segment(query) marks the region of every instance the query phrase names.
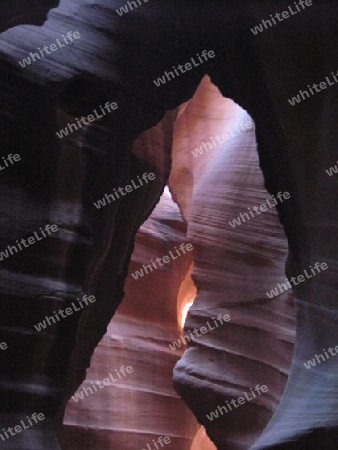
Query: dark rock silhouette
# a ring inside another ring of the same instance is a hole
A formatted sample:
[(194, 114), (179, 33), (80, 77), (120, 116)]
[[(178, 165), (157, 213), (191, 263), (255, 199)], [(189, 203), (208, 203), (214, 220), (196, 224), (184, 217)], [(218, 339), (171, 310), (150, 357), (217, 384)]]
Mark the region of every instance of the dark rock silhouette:
[[(168, 182), (186, 225), (179, 232), (194, 244), (194, 268), (192, 275), (198, 294), (186, 320), (188, 329), (202, 326), (202, 322), (220, 312), (231, 314), (230, 325), (191, 344), (174, 369), (174, 387), (219, 449), (288, 449), (337, 448), (337, 361), (332, 356), (309, 370), (303, 364), (328, 348), (338, 345), (336, 287), (337, 179), (324, 172), (337, 161), (337, 69), (335, 65), (338, 5), (330, 1), (315, 2), (279, 22), (275, 13), (289, 10), (289, 2), (253, 0), (250, 4), (177, 1), (143, 3), (121, 15), (115, 10), (126, 6), (123, 0), (63, 0), (58, 8), (49, 12), (58, 2), (3, 2), (0, 41), (1, 62), (0, 113), (1, 162), (11, 155), (20, 154), (20, 160), (0, 170), (1, 201), (0, 266), (0, 341), (9, 347), (0, 351), (1, 430), (13, 427), (36, 413), (44, 414), (44, 421), (0, 441), (8, 449), (65, 448), (71, 445), (61, 424), (68, 401), (83, 382), (93, 354), (124, 297), (124, 288), (137, 231), (153, 212)], [(194, 156), (189, 151), (209, 142), (219, 123), (229, 127), (241, 113), (219, 94), (246, 109), (256, 126), (221, 147), (223, 153)], [(269, 394), (211, 423), (205, 415), (256, 384), (269, 386)], [(150, 171), (156, 180), (98, 210), (92, 203)], [(96, 302), (39, 332), (33, 326), (86, 295), (95, 295)], [(290, 199), (232, 229), (229, 221), (280, 192), (289, 192)], [(270, 300), (266, 293), (319, 262), (327, 264), (328, 269), (291, 289)], [(195, 432), (193, 419), (188, 415), (187, 426), (175, 448), (186, 448)], [(97, 120), (88, 118), (105, 107), (107, 102), (119, 105)], [(57, 225), (58, 231), (38, 240), (35, 235), (47, 226)], [(162, 290), (160, 272), (152, 279), (159, 298)], [(298, 330), (290, 369), (295, 318)], [(152, 436), (176, 429), (158, 426)], [(116, 444), (123, 450), (134, 449), (130, 441)], [(175, 224), (171, 224), (167, 232), (176, 243)], [(168, 339), (174, 318), (169, 316), (165, 334)], [(71, 131), (61, 140), (56, 133), (62, 129)], [(94, 435), (91, 446), (101, 448)], [(70, 41), (68, 32), (81, 36)], [(176, 296), (177, 280), (169, 299)], [(105, 435), (104, 444), (116, 442)], [(186, 260), (183, 279), (191, 262)], [(263, 24), (260, 32), (250, 31)], [(141, 304), (148, 304), (140, 293)]]

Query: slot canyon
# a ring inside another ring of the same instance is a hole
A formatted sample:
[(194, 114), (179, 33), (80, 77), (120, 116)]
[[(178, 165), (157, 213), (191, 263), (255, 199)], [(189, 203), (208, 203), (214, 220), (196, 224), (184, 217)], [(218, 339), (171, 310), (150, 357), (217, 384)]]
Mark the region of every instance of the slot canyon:
[(338, 320), (337, 287), (338, 204), (337, 151), (338, 88), (337, 43), (338, 6), (333, 0), (218, 2), (179, 0), (0, 0), (0, 132), (1, 136), (0, 329), (0, 449), (29, 450), (338, 450)]

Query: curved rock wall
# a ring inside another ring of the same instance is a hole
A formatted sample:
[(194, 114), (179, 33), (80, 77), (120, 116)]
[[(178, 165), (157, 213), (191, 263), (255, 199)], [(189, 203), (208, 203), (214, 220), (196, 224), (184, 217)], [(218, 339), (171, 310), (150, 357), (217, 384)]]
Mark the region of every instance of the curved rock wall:
[[(252, 120), (248, 114), (230, 100), (222, 98), (216, 87), (205, 78), (196, 93), (175, 122), (173, 165), (169, 184), (188, 224), (187, 237), (194, 244), (194, 270), (192, 276), (197, 289), (197, 297), (188, 314), (185, 331), (199, 329), (207, 323), (214, 329), (195, 339), (175, 368), (175, 382), (181, 396), (193, 411), (219, 449), (247, 449), (252, 445), (268, 422), (280, 399), (286, 382), (292, 356), (295, 328), (295, 314), (291, 293), (287, 292), (271, 300), (265, 294), (282, 279), (287, 251), (287, 243), (275, 209), (268, 206), (264, 212), (255, 213), (254, 207), (266, 203), (271, 197), (264, 188), (264, 181), (259, 165)], [(208, 419), (207, 414), (242, 396), (246, 391), (251, 400), (226, 412), (218, 410), (219, 418)], [(250, 392), (257, 384), (268, 386), (268, 392), (254, 400)], [(214, 325), (220, 315), (228, 314), (232, 320)], [(226, 134), (226, 140), (216, 146), (217, 138)], [(192, 153), (197, 147), (204, 151), (196, 157)], [(236, 217), (240, 224), (233, 222)]]
[[(141, 227), (137, 235), (126, 282), (124, 300), (118, 312), (110, 322), (106, 333), (95, 350), (86, 379), (68, 403), (64, 423), (64, 448), (82, 449), (84, 439), (88, 449), (114, 449), (117, 445), (124, 450), (143, 449), (148, 443), (153, 449), (153, 440), (157, 441), (160, 436), (169, 436), (173, 448), (189, 450), (191, 446), (191, 441), (197, 430), (196, 420), (172, 388), (172, 368), (182, 353), (182, 347), (172, 351), (169, 345), (178, 339), (176, 298), (192, 259), (191, 251), (178, 258), (175, 248), (186, 241), (186, 227), (167, 187), (150, 218)], [(106, 378), (111, 373), (115, 375), (116, 382), (112, 382), (99, 392), (90, 392), (91, 383)], [(115, 371), (123, 365), (132, 367), (132, 373), (119, 380)], [(144, 273), (144, 265), (150, 264), (149, 274)], [(170, 263), (165, 265), (162, 260), (169, 255)], [(84, 399), (76, 401), (77, 396), (84, 393)], [(170, 250), (176, 259), (170, 257)], [(155, 259), (160, 257), (159, 264)]]

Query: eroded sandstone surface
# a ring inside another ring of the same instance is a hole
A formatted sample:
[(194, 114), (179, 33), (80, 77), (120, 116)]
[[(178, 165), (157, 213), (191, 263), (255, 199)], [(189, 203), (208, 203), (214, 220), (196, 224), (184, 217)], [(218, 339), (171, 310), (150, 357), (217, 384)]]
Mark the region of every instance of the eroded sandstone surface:
[[(338, 75), (335, 68), (337, 7), (333, 1), (311, 2), (282, 22), (251, 31), (277, 11), (290, 9), (287, 1), (228, 2), (225, 9), (216, 2), (145, 2), (121, 15), (115, 10), (125, 5), (124, 0), (64, 0), (46, 16), (57, 1), (4, 0), (0, 6), (1, 87), (0, 92), (1, 188), (0, 279), (0, 349), (1, 367), (0, 444), (14, 450), (81, 448), (139, 450), (165, 437), (174, 449), (212, 450), (211, 438), (219, 450), (337, 449), (337, 360), (331, 349), (337, 345), (337, 217), (336, 136)], [(74, 304), (85, 296), (96, 300), (73, 313)], [(182, 333), (182, 311), (189, 301), (191, 305)], [(30, 426), (13, 435), (9, 428), (22, 423)], [(195, 66), (184, 73), (175, 72), (182, 62)], [(94, 113), (94, 120), (80, 128), (80, 121)], [(129, 193), (117, 196), (118, 189), (128, 186)], [(148, 273), (134, 277), (149, 264)], [(41, 48), (58, 46), (49, 54)], [(181, 251), (183, 242), (194, 250)], [(34, 413), (44, 418), (34, 424)], [(48, 326), (37, 328), (46, 319)], [(170, 344), (180, 342), (176, 350)]]

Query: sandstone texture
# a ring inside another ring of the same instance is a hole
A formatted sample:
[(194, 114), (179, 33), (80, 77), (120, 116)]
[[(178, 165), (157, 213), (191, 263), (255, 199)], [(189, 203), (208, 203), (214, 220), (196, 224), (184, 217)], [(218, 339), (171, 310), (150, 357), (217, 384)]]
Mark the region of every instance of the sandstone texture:
[[(295, 2), (254, 0), (244, 3), (195, 0), (126, 2), (122, 0), (3, 0), (0, 5), (0, 212), (0, 364), (0, 447), (12, 450), (108, 449), (135, 450), (171, 450), (316, 450), (337, 450), (338, 362), (337, 267), (337, 106), (338, 76), (336, 64), (338, 5), (332, 0)], [(100, 380), (111, 379), (101, 390)], [(162, 447), (159, 443), (162, 438), (171, 439)], [(44, 418), (33, 423), (34, 413)]]

